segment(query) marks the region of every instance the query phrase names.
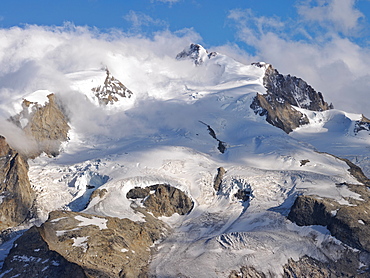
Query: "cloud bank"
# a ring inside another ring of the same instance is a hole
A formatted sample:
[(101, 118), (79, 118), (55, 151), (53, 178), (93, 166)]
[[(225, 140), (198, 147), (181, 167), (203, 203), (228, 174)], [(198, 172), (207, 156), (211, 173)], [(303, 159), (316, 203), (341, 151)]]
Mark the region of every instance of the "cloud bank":
[(252, 10), (232, 10), (229, 14), (229, 19), (236, 26), (239, 39), (255, 51), (255, 59), (270, 63), (281, 72), (285, 74), (291, 74), (302, 78), (317, 90), (322, 92), (327, 100), (333, 103), (336, 108), (350, 112), (361, 113), (370, 116), (370, 102), (369, 98), (370, 82), (370, 50), (367, 44), (363, 46), (356, 42), (355, 38), (364, 32), (363, 21), (365, 16), (356, 8), (354, 0), (340, 0), (336, 1), (322, 0), (300, 1), (297, 7), (298, 18), (284, 20), (274, 17), (257, 16)]
[[(15, 142), (22, 142), (23, 133), (15, 127), (11, 127), (6, 120), (17, 112), (22, 98), (37, 90), (47, 90), (64, 95), (64, 101), (69, 102), (71, 109), (70, 116), (81, 131), (87, 134), (108, 134), (117, 139), (131, 132), (146, 134), (151, 127), (138, 120), (117, 131), (115, 127), (129, 118), (125, 114), (96, 116), (99, 112), (92, 104), (81, 113), (78, 104), (84, 100), (71, 89), (70, 81), (66, 76), (70, 73), (108, 67), (112, 74), (136, 94), (139, 94), (151, 104), (145, 106), (156, 118), (160, 103), (153, 100), (154, 94), (169, 102), (169, 92), (185, 90), (183, 80), (201, 83), (212, 82), (212, 72), (208, 72), (192, 67), (190, 63), (176, 61), (174, 56), (191, 43), (202, 43), (202, 37), (192, 29), (186, 29), (175, 32), (165, 31), (155, 33), (149, 37), (140, 34), (140, 29), (154, 23), (165, 27), (165, 22), (131, 11), (126, 17), (132, 24), (134, 32), (127, 33), (113, 29), (108, 32), (102, 32), (95, 28), (76, 26), (67, 22), (64, 26), (30, 26), (0, 29), (0, 132)], [(356, 1), (315, 1), (305, 0), (297, 5), (297, 18), (285, 20), (275, 17), (258, 16), (251, 10), (231, 10), (227, 19), (237, 27), (238, 39), (255, 52), (248, 53), (236, 44), (215, 45), (211, 50), (219, 51), (245, 63), (264, 61), (270, 63), (282, 73), (301, 77), (317, 90), (322, 92), (328, 102), (332, 102), (336, 108), (350, 112), (363, 113), (369, 117), (370, 53), (368, 46), (357, 43), (354, 37), (362, 34), (365, 16), (355, 7)], [(175, 128), (175, 124), (161, 119), (163, 126), (167, 125)], [(177, 103), (171, 103), (175, 114)]]

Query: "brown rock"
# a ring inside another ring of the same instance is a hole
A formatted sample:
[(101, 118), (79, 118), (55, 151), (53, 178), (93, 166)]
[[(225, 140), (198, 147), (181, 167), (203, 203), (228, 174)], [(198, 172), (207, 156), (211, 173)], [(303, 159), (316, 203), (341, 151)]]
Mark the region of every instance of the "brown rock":
[(350, 206), (340, 205), (331, 199), (325, 198), (320, 198), (313, 196), (298, 196), (294, 203), (288, 216), (290, 220), (301, 226), (316, 225), (326, 226), (333, 236), (352, 247), (356, 248), (362, 251), (370, 252), (370, 215), (366, 212), (370, 210), (370, 206), (368, 202), (363, 202), (355, 206)]
[(322, 262), (310, 257), (306, 256), (302, 257), (297, 261), (290, 259), (284, 267), (284, 271), (283, 278), (294, 278), (298, 277), (303, 278), (326, 278), (349, 277), (364, 277), (362, 278), (369, 277), (369, 273), (359, 271), (358, 267), (359, 265), (358, 254), (355, 252), (349, 251), (340, 258), (340, 259), (336, 261), (328, 260), (326, 262)]
[(118, 96), (125, 98), (130, 98), (133, 93), (125, 86), (118, 80), (110, 74), (109, 70), (107, 69), (106, 71), (107, 75), (105, 81), (104, 80), (104, 85), (93, 88), (92, 89), (92, 90), (97, 98), (99, 99), (100, 103), (105, 104), (103, 105), (113, 104), (119, 100)]
[(34, 191), (31, 188), (28, 176), (28, 164), (26, 158), (8, 146), (4, 137), (0, 136), (0, 199), (0, 230), (2, 230), (19, 225), (34, 214), (33, 204), (35, 197)]
[(292, 105), (287, 102), (281, 103), (273, 99), (270, 99), (269, 95), (263, 95), (257, 94), (251, 106), (252, 109), (261, 116), (266, 116), (266, 121), (272, 125), (277, 127), (283, 130), (287, 133), (291, 132), (296, 128), (302, 125), (310, 123), (309, 122), (308, 118), (300, 112), (293, 108)]
[(226, 172), (224, 168), (223, 167), (219, 167), (217, 170), (217, 174), (214, 181), (214, 186), (213, 186), (216, 191), (216, 192), (220, 191), (220, 189), (223, 177), (224, 176)]
[(147, 214), (144, 222), (134, 222), (128, 219), (123, 219), (108, 217), (102, 217), (81, 213), (62, 211), (55, 211), (50, 213), (49, 218), (40, 228), (41, 235), (48, 244), (50, 249), (56, 251), (68, 260), (81, 266), (84, 270), (88, 277), (139, 277), (147, 272), (147, 267), (151, 252), (150, 248), (155, 242), (163, 237), (167, 230), (166, 226), (162, 222)]
[[(316, 91), (302, 79), (288, 75), (282, 75), (269, 64), (266, 69), (263, 81), (264, 85), (267, 90), (267, 94), (263, 95), (257, 94), (253, 102), (250, 107), (261, 116), (266, 116), (266, 121), (275, 126), (289, 133), (299, 126), (309, 123), (308, 118), (300, 112), (293, 108), (294, 106), (314, 111), (322, 111), (332, 109), (332, 105), (325, 102), (321, 93)], [(259, 67), (266, 66), (259, 63), (253, 64)]]
[(241, 270), (238, 271), (233, 270), (229, 276), (229, 278), (266, 278), (271, 276), (267, 276), (263, 273), (261, 272), (259, 272), (253, 267), (249, 266), (245, 266), (239, 269)]
[(16, 240), (14, 245), (5, 261), (1, 270), (2, 278), (19, 277), (42, 277), (65, 278), (73, 277), (76, 278), (85, 278), (87, 277), (81, 267), (74, 263), (69, 262), (62, 256), (56, 252), (49, 249), (48, 245), (41, 236), (38, 228), (34, 226), (23, 234), (20, 238)]
[[(145, 188), (141, 188), (137, 187), (132, 189), (127, 193), (126, 197), (130, 199), (143, 199), (143, 203), (147, 210), (153, 213), (155, 217), (162, 216), (170, 216), (176, 213), (183, 215), (189, 213), (192, 209), (194, 205), (192, 201), (185, 193), (178, 189), (169, 185), (165, 184), (157, 184)], [(154, 191), (154, 194), (150, 194), (151, 191)]]
[(50, 94), (48, 97), (49, 101), (46, 105), (41, 107), (37, 107), (36, 111), (30, 116), (29, 122), (24, 129), (26, 133), (34, 138), (38, 144), (40, 153), (44, 152), (49, 155), (55, 156), (59, 154), (60, 143), (68, 139), (67, 135), (70, 128), (68, 124), (68, 120), (66, 116), (61, 107), (57, 104), (56, 98), (54, 94)]
[(68, 132), (70, 128), (68, 124), (68, 119), (64, 110), (54, 94), (47, 95), (49, 101), (43, 106), (39, 104), (24, 100), (22, 104), (23, 110), (18, 115), (11, 117), (11, 120), (21, 127), (20, 120), (25, 118), (28, 122), (24, 129), (25, 133), (32, 139), (34, 139), (39, 149), (33, 151), (33, 153), (27, 154), (30, 157), (35, 157), (44, 152), (49, 155), (54, 156), (58, 156), (61, 142), (68, 140)]

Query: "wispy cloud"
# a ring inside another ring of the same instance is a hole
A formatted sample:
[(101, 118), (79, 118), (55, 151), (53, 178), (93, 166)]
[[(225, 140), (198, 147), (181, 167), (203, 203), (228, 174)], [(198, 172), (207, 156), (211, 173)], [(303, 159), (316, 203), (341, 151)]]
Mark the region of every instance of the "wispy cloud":
[(166, 27), (169, 25), (166, 21), (159, 19), (155, 19), (144, 13), (131, 10), (129, 13), (122, 17), (127, 21), (130, 22), (132, 26), (132, 29), (136, 32), (141, 32), (143, 27), (153, 26)]
[(116, 30), (102, 33), (93, 28), (75, 26), (69, 22), (60, 27), (46, 27), (30, 25), (23, 28), (16, 27), (7, 29), (0, 29), (0, 94), (0, 133), (15, 142), (17, 149), (25, 149), (30, 148), (31, 144), (20, 129), (7, 121), (10, 116), (14, 116), (19, 109), (23, 98), (36, 90), (45, 89), (58, 94), (68, 106), (69, 117), (76, 128), (87, 136), (93, 134), (108, 135), (117, 138), (128, 133), (140, 133), (151, 127), (145, 126), (140, 130), (140, 122), (133, 123), (124, 129), (117, 129), (127, 117), (122, 113), (116, 116), (103, 114), (92, 104), (87, 101), (83, 94), (74, 91), (68, 78), (68, 74), (92, 69), (97, 70), (108, 67), (112, 74), (137, 95), (150, 99), (154, 94), (166, 99), (168, 92), (184, 90), (183, 81), (184, 76), (190, 80), (196, 80), (202, 77), (201, 70), (196, 69), (189, 63), (182, 63), (180, 68), (179, 63), (175, 58), (177, 53), (192, 42), (199, 42), (200, 36), (190, 28), (174, 33), (167, 31), (157, 32), (149, 38), (142, 35), (129, 35)]
[(255, 58), (272, 64), (281, 72), (295, 75), (304, 79), (317, 90), (322, 92), (328, 101), (333, 102), (336, 108), (359, 113), (369, 114), (368, 109), (370, 103), (364, 100), (368, 94), (368, 89), (370, 85), (370, 49), (356, 43), (352, 36), (354, 31), (361, 32), (363, 15), (355, 6), (355, 1), (342, 0), (334, 1), (314, 1), (309, 0), (300, 2), (297, 8), (297, 18), (284, 21), (276, 17), (268, 18), (256, 15), (250, 10), (231, 10), (228, 18), (234, 22), (240, 40), (255, 51)]
[(354, 7), (356, 0), (338, 0), (334, 1), (328, 0), (304, 0), (297, 6), (299, 15), (301, 16), (303, 20), (307, 21), (314, 24), (319, 24), (321, 27), (334, 32), (339, 32), (345, 35), (354, 35), (358, 29), (360, 20), (364, 18), (364, 14)]
[(152, 3), (157, 2), (167, 3), (171, 5), (175, 3), (182, 1), (180, 0), (151, 0)]

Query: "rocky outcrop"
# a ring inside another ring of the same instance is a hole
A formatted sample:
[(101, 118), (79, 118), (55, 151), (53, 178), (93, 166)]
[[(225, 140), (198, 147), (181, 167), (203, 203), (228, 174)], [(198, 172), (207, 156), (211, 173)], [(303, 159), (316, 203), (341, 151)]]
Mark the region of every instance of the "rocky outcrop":
[(274, 98), (269, 95), (263, 95), (257, 94), (252, 103), (250, 107), (254, 110), (254, 112), (260, 116), (266, 116), (266, 121), (272, 125), (277, 127), (283, 130), (287, 133), (291, 132), (298, 127), (309, 123), (307, 116), (293, 108), (292, 105), (287, 102), (280, 102)]
[(51, 156), (58, 156), (61, 143), (68, 140), (68, 132), (70, 129), (68, 122), (68, 118), (64, 110), (55, 95), (56, 94), (50, 94), (47, 96), (48, 100), (44, 105), (34, 102), (30, 102), (25, 99), (22, 104), (23, 110), (17, 115), (11, 118), (11, 120), (24, 129), (25, 132), (29, 137), (34, 139), (39, 149), (33, 151), (33, 153), (27, 155), (31, 157), (35, 157), (39, 155), (43, 152)]
[(57, 252), (51, 250), (42, 237), (38, 228), (34, 226), (23, 234), (20, 238), (16, 240), (7, 258), (5, 259), (1, 273), (1, 278), (20, 277), (43, 277), (66, 278), (71, 277), (72, 273), (74, 278), (86, 278), (85, 272), (83, 270), (80, 266), (67, 260)]
[(217, 55), (217, 53), (215, 52), (210, 52), (210, 53), (200, 45), (198, 44), (192, 44), (187, 48), (186, 48), (181, 52), (177, 54), (176, 59), (178, 60), (189, 59), (193, 60), (194, 64), (197, 66), (202, 65), (206, 60), (211, 58)]
[(167, 184), (158, 184), (150, 186), (144, 188), (136, 187), (132, 189), (127, 193), (126, 197), (129, 199), (140, 199), (143, 204), (149, 212), (153, 213), (153, 215), (157, 217), (162, 216), (170, 216), (176, 213), (183, 215), (188, 214), (192, 209), (194, 205), (193, 201), (183, 192), (180, 190)]
[(27, 219), (33, 216), (34, 212), (33, 204), (35, 197), (35, 193), (31, 188), (28, 176), (28, 164), (26, 158), (11, 148), (7, 143), (4, 137), (0, 136), (0, 214), (0, 230), (2, 230), (19, 225)]
[(362, 200), (348, 199), (353, 206), (341, 205), (331, 199), (313, 196), (306, 196), (302, 195), (297, 197), (287, 218), (301, 226), (314, 225), (319, 225), (326, 226), (332, 235), (348, 245), (363, 251), (370, 252), (370, 216), (367, 211), (370, 211), (370, 191), (367, 189), (370, 184), (370, 179), (367, 178), (359, 167), (347, 159), (342, 158), (331, 155), (345, 162), (349, 167), (348, 172), (358, 180), (359, 184), (351, 184), (343, 183), (337, 184), (337, 187), (347, 187), (352, 191), (360, 195)]
[(275, 69), (271, 65), (262, 63), (254, 63), (255, 66), (265, 68), (265, 74), (263, 79), (263, 83), (268, 93), (264, 95), (257, 94), (251, 106), (255, 113), (261, 116), (266, 116), (266, 120), (271, 124), (282, 129), (287, 133), (288, 133), (297, 127), (308, 123), (308, 118), (292, 106), (314, 111), (323, 111), (334, 108), (331, 104), (326, 103), (321, 93), (316, 91), (302, 79), (288, 75), (282, 75)]
[(239, 271), (237, 271), (235, 270), (230, 273), (229, 278), (266, 278), (272, 276), (267, 276), (263, 273), (262, 272), (258, 272), (254, 267), (248, 266), (243, 266), (245, 267), (241, 267)]
[(225, 153), (225, 152), (227, 148), (227, 144), (219, 139), (218, 138), (215, 132), (211, 127), (211, 126), (201, 121), (198, 121), (201, 123), (206, 126), (210, 136), (218, 142), (218, 144), (217, 148), (222, 154)]
[[(134, 222), (128, 219), (123, 219), (108, 217), (103, 217), (67, 211), (55, 211), (50, 213), (49, 218), (40, 228), (34, 227), (17, 240), (22, 242), (22, 248), (13, 247), (11, 254), (7, 260), (13, 262), (12, 266), (4, 265), (3, 271), (7, 271), (10, 267), (17, 268), (21, 266), (23, 262), (18, 265), (14, 258), (23, 258), (33, 256), (33, 268), (36, 272), (28, 272), (29, 277), (35, 277), (44, 264), (43, 258), (39, 259), (32, 251), (42, 252), (53, 257), (49, 258), (49, 261), (56, 260), (55, 265), (61, 262), (54, 258), (58, 256), (66, 259), (69, 263), (68, 268), (78, 265), (86, 277), (146, 277), (147, 267), (151, 252), (151, 247), (166, 234), (168, 229), (164, 223), (144, 212), (145, 216), (145, 222)], [(35, 235), (35, 240), (28, 239), (30, 233)], [(72, 277), (85, 277), (81, 275)], [(53, 277), (65, 277), (63, 276), (49, 276)]]
[(275, 69), (270, 65), (269, 65), (266, 70), (264, 78), (264, 85), (267, 89), (267, 93), (282, 103), (286, 102), (291, 105), (313, 111), (323, 111), (333, 109), (332, 104), (325, 103), (323, 96), (320, 92), (317, 92), (309, 85), (303, 80), (294, 76), (288, 75), (282, 75)]
[(357, 133), (363, 130), (364, 131), (369, 131), (370, 133), (370, 120), (363, 115), (362, 116), (360, 120), (355, 122), (355, 126), (354, 131), (355, 134), (359, 134)]
[[(353, 249), (348, 249), (348, 253), (340, 260), (323, 264), (312, 259), (304, 258), (297, 262), (290, 261), (290, 266), (284, 269), (287, 274), (291, 273), (289, 269), (295, 269), (294, 273), (299, 276), (290, 275), (283, 277), (310, 277), (305, 271), (307, 264), (315, 265), (324, 272), (316, 277), (370, 277), (370, 264), (363, 265), (361, 270), (358, 269), (359, 263), (359, 256), (365, 257), (361, 260), (365, 262), (370, 261), (370, 216), (368, 212), (370, 211), (370, 194), (368, 188), (370, 181), (363, 173), (360, 167), (354, 164), (349, 160), (337, 157), (339, 159), (346, 162), (349, 167), (348, 171), (359, 181), (359, 184), (338, 183), (336, 187), (346, 187), (361, 196), (361, 200), (347, 197), (347, 201), (352, 205), (342, 205), (332, 199), (314, 196), (306, 196), (302, 195), (297, 197), (289, 213), (288, 218), (300, 226), (319, 225), (326, 226), (332, 235), (349, 246), (358, 250), (357, 252), (353, 252)], [(311, 273), (318, 273), (316, 270)]]
[(133, 93), (125, 86), (118, 80), (113, 76), (110, 73), (108, 69), (107, 68), (106, 73), (107, 75), (103, 85), (96, 87), (91, 89), (94, 94), (98, 99), (100, 103), (106, 105), (110, 104), (110, 105), (115, 103), (115, 102), (119, 101), (119, 98), (129, 98), (131, 97)]
[[(308, 278), (349, 277), (364, 278), (369, 277), (369, 270), (361, 266), (359, 269), (360, 260), (359, 262), (359, 255), (355, 252), (349, 250), (336, 261), (328, 259), (324, 262), (318, 260), (308, 256), (303, 256), (297, 261), (289, 259), (287, 264), (283, 265), (283, 272), (281, 277), (286, 278)], [(244, 266), (237, 271), (235, 270), (230, 273), (229, 278), (253, 278), (257, 277), (259, 278), (276, 277), (276, 275), (271, 273), (265, 273), (258, 271), (253, 266)]]
[(217, 174), (214, 181), (214, 185), (213, 186), (217, 193), (218, 192), (220, 191), (223, 178), (226, 172), (224, 168), (223, 167), (219, 167), (217, 170)]
[(294, 278), (298, 277), (303, 278), (310, 278), (343, 277), (364, 277), (362, 278), (369, 277), (369, 273), (362, 270), (358, 268), (359, 264), (358, 256), (355, 252), (349, 251), (341, 257), (343, 258), (336, 261), (328, 260), (326, 262), (322, 262), (313, 258), (306, 256), (302, 257), (297, 261), (290, 259), (284, 267), (284, 271), (283, 278)]
[(313, 196), (302, 196), (297, 197), (288, 216), (289, 219), (300, 226), (319, 225), (326, 226), (333, 236), (350, 246), (363, 251), (370, 252), (370, 215), (366, 212), (370, 210), (370, 204), (367, 202), (360, 203), (355, 206), (347, 206), (341, 205), (330, 199), (320, 198)]

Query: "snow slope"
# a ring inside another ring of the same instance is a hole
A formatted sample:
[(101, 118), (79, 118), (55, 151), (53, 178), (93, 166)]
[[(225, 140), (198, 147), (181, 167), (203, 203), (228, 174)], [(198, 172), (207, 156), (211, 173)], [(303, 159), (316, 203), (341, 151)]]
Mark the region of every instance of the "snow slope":
[[(257, 270), (279, 274), (289, 258), (297, 259), (305, 254), (321, 260), (327, 257), (334, 259), (344, 252), (344, 246), (330, 235), (324, 227), (298, 227), (285, 218), (297, 194), (312, 194), (331, 198), (344, 205), (352, 205), (347, 197), (361, 201), (360, 196), (344, 186), (338, 187), (340, 183), (358, 183), (349, 173), (347, 163), (319, 151), (346, 157), (360, 159), (360, 165), (369, 170), (370, 137), (362, 132), (355, 136), (351, 131), (353, 121), (359, 119), (360, 115), (350, 115), (337, 110), (321, 112), (303, 111), (310, 118), (310, 124), (294, 131), (291, 136), (267, 123), (263, 117), (254, 114), (250, 106), (256, 93), (265, 94), (263, 79), (265, 68), (255, 65), (244, 65), (220, 53), (202, 62), (201, 66), (193, 66), (189, 60), (178, 61), (170, 60), (167, 64), (185, 68), (175, 74), (162, 65), (160, 71), (142, 76), (142, 89), (117, 69), (117, 78), (128, 80), (126, 85), (133, 93), (133, 98), (120, 100), (115, 109), (99, 104), (90, 92), (104, 81), (105, 71), (98, 68), (64, 74), (71, 84), (68, 90), (56, 93), (66, 105), (71, 124), (70, 141), (63, 145), (63, 152), (56, 158), (42, 156), (30, 161), (29, 177), (37, 196), (39, 223), (45, 221), (49, 212), (56, 209), (80, 210), (97, 215), (127, 218), (137, 221), (145, 221), (143, 217), (132, 209), (132, 202), (126, 198), (127, 192), (135, 186), (143, 187), (159, 183), (166, 183), (185, 191), (194, 201), (194, 210), (185, 216), (162, 217), (175, 231), (167, 240), (157, 244), (158, 252), (151, 262), (150, 271), (160, 277), (174, 277), (179, 273), (191, 277), (227, 277), (231, 270), (235, 270), (246, 264), (253, 264)], [(217, 168), (222, 166), (227, 170), (219, 192), (214, 191), (213, 184)], [(239, 189), (251, 190), (251, 199), (245, 203), (234, 196)], [(94, 197), (86, 208), (93, 190), (106, 189), (106, 195)], [(217, 147), (220, 140), (227, 148), (222, 154)]]

